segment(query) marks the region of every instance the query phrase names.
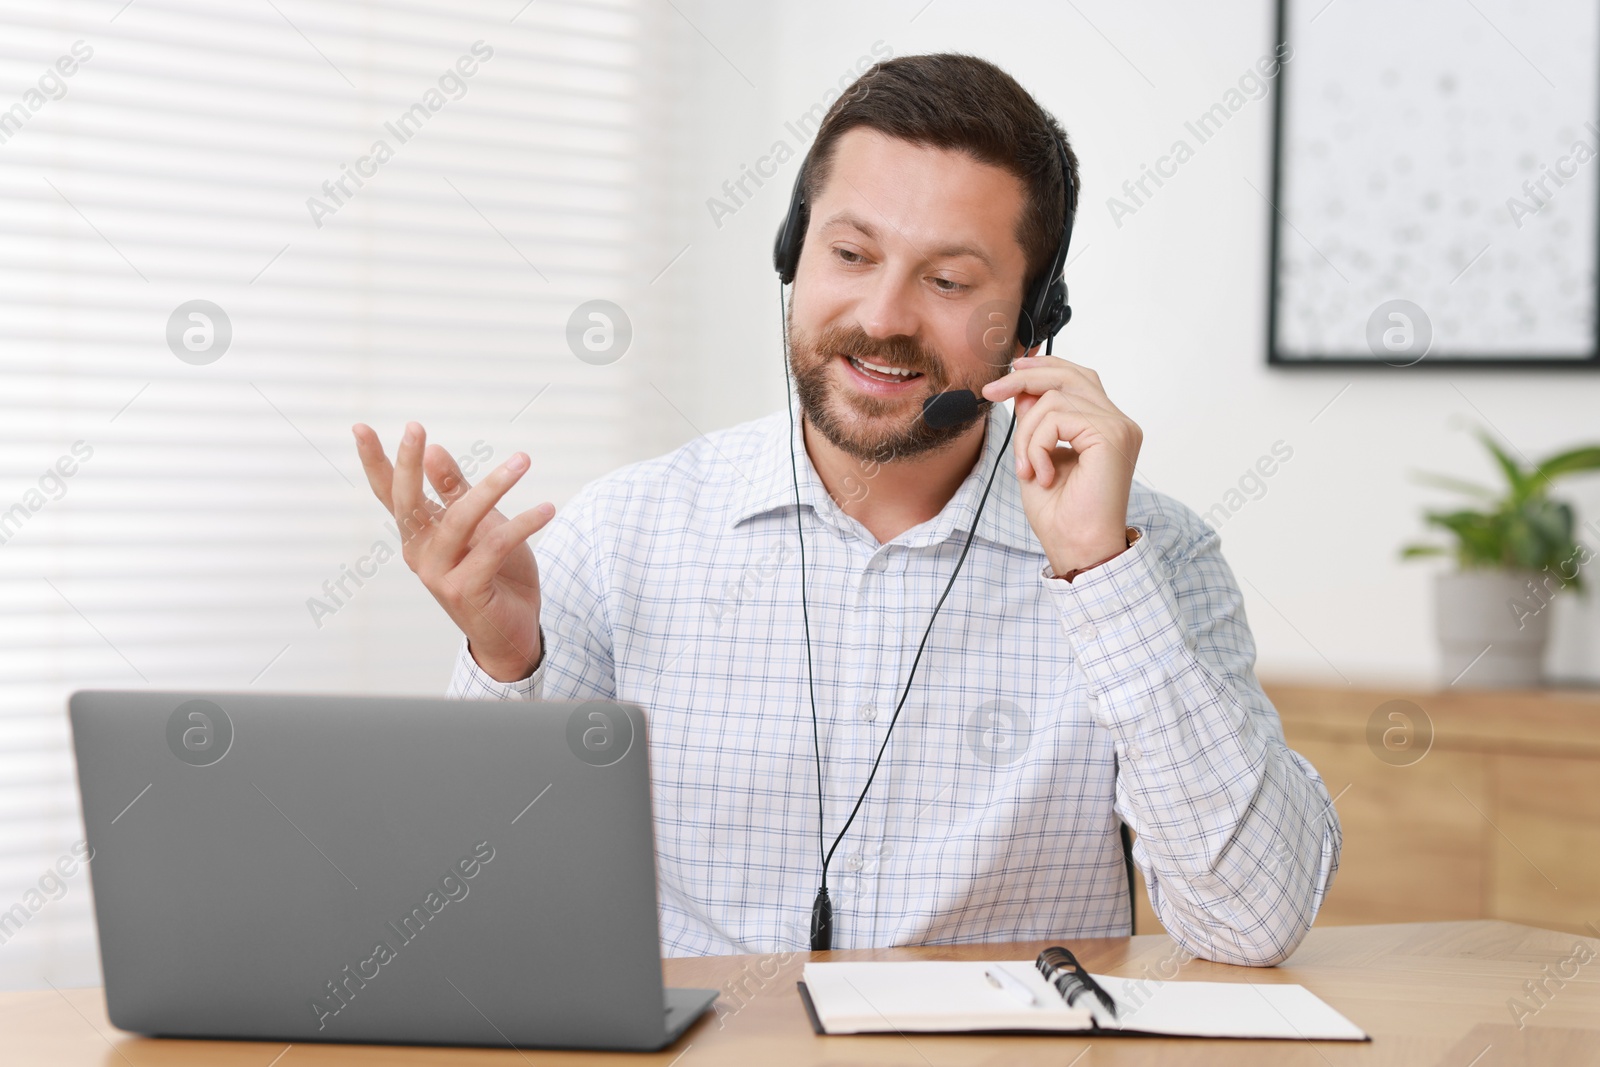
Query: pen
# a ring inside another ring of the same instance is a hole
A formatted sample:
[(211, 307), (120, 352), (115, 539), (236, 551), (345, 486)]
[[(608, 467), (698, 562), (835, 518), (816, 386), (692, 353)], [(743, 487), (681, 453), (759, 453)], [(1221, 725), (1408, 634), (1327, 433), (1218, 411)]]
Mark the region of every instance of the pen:
[(1096, 982), (1069, 950), (1058, 946), (1053, 946), (1041, 952), (1036, 962), (1036, 966), (1046, 980), (1054, 986), (1069, 1006), (1074, 1006), (1076, 999), (1086, 992), (1092, 993), (1114, 1019), (1118, 1014), (1116, 1003), (1107, 991)]
[(1038, 1007), (1038, 1000), (1031, 990), (1015, 976), (996, 965), (985, 969), (985, 976), (989, 983), (996, 988), (1004, 990), (1028, 1007)]

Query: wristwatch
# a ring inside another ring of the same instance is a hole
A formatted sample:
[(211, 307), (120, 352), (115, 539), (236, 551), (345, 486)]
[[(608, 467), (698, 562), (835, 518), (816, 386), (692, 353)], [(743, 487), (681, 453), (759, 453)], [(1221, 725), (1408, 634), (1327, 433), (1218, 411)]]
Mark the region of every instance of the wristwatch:
[(1111, 555), (1093, 564), (1083, 567), (1073, 569), (1066, 574), (1055, 576), (1070, 583), (1075, 577), (1088, 570), (1101, 565), (1115, 558), (1128, 548), (1132, 547), (1141, 537), (1141, 530), (1128, 525), (1125, 529), (1126, 542), (1125, 549)]

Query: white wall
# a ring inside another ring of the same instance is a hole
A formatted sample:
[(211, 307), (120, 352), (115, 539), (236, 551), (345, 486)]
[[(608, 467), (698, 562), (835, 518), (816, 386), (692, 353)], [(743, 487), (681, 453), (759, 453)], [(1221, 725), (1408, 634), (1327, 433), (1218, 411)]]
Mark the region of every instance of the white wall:
[[(0, 989), (98, 983), (87, 879), (79, 869), (62, 890), (49, 870), (81, 835), (65, 697), (80, 687), (443, 693), (460, 635), (395, 553), (399, 541), (361, 474), (348, 426), (369, 421), (392, 451), (405, 420), (417, 419), (456, 456), (530, 452), (536, 465), (511, 498), (514, 511), (571, 493), (640, 453), (640, 428), (664, 421), (641, 344), (613, 366), (581, 362), (566, 340), (567, 317), (586, 300), (612, 299), (654, 331), (664, 292), (649, 285), (672, 256), (663, 227), (662, 144), (671, 142), (678, 15), (658, 1), (539, 4), (522, 13), (432, 0), (223, 5), (181, 0), (112, 7), (96, 0), (11, 0), (0, 13), (0, 110), (9, 109), (69, 48), (89, 61), (0, 135), (0, 567), (0, 917)], [(233, 323), (231, 347), (203, 366), (179, 358), (163, 333), (174, 307), (199, 296), (218, 304)], [(329, 217), (308, 214), (307, 199), (343, 163), (366, 178)], [(403, 141), (383, 126), (432, 90), (444, 109)], [(437, 79), (479, 40), (491, 50), (459, 92)], [(393, 154), (376, 174), (358, 162), (380, 136)], [(40, 476), (66, 455), (71, 482)]]
[[(1600, 437), (1600, 376), (1578, 372), (1269, 370), (1264, 360), (1269, 208), (1255, 190), (1270, 192), (1271, 97), (1247, 105), (1137, 213), (1115, 225), (1105, 200), (1183, 134), (1182, 125), (1216, 101), (1274, 43), (1274, 5), (1260, 0), (1122, 5), (1096, 0), (1067, 5), (1035, 0), (974, 4), (946, 0), (869, 3), (837, 0), (780, 7), (681, 0), (689, 112), (672, 205), (692, 249), (674, 269), (682, 356), (695, 388), (683, 408), (703, 431), (773, 411), (781, 402), (780, 334), (770, 246), (799, 158), (717, 228), (704, 202), (780, 138), (795, 142), (783, 122), (821, 101), (840, 73), (882, 41), (897, 54), (960, 49), (993, 60), (1011, 72), (1065, 123), (1083, 165), (1084, 192), (1068, 275), (1076, 314), (1057, 352), (1100, 371), (1110, 397), (1146, 431), (1139, 477), (1202, 512), (1280, 439), (1294, 450), (1267, 489), (1222, 526), (1225, 553), (1240, 576), (1266, 677), (1430, 684), (1435, 674), (1430, 592), (1433, 563), (1399, 564), (1397, 547), (1423, 533), (1418, 511), (1448, 499), (1411, 483), (1407, 472), (1422, 468), (1493, 480), (1490, 464), (1464, 428), (1487, 422), (1529, 457)], [(1600, 597), (1558, 604), (1550, 668), (1559, 677), (1600, 679)], [(1566, 487), (1585, 517), (1600, 519), (1600, 478)], [(684, 426), (653, 445), (688, 439)]]

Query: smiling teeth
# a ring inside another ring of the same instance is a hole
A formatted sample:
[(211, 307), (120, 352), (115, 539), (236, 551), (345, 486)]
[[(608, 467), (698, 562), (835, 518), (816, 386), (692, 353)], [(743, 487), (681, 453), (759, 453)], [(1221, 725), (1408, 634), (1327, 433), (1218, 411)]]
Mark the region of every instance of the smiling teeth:
[(856, 357), (848, 357), (856, 364), (864, 368), (878, 373), (910, 378), (920, 373), (904, 369), (876, 365)]

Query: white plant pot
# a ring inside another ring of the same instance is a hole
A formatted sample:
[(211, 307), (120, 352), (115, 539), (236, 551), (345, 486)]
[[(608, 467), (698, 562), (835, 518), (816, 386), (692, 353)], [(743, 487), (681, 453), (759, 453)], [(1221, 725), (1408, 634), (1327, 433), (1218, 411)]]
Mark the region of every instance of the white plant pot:
[[(1435, 622), (1441, 654), (1441, 684), (1475, 688), (1508, 688), (1537, 686), (1542, 682), (1544, 657), (1552, 612), (1549, 593), (1539, 585), (1537, 572), (1505, 569), (1485, 569), (1439, 573), (1435, 583)], [(1530, 584), (1542, 594), (1544, 603), (1530, 591)]]

